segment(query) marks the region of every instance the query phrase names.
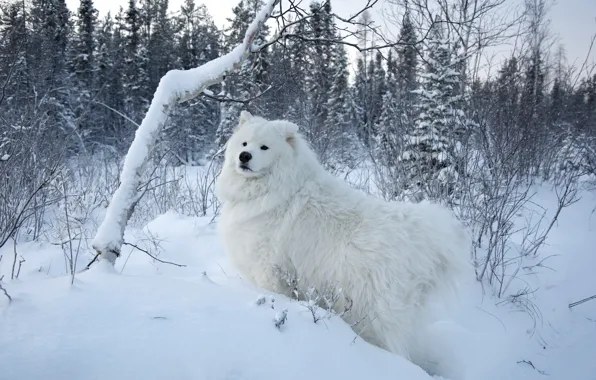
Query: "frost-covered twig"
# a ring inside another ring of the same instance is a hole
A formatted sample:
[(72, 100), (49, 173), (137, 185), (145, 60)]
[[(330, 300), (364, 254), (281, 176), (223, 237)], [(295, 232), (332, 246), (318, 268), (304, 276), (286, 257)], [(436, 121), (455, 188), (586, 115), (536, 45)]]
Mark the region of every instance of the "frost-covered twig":
[(219, 83), (229, 73), (238, 68), (250, 52), (255, 38), (262, 26), (266, 22), (279, 0), (269, 0), (257, 15), (246, 32), (243, 42), (226, 55), (193, 69), (187, 70), (171, 70), (161, 79), (149, 109), (136, 133), (125, 160), (121, 175), (121, 182), (108, 207), (104, 218), (92, 243), (93, 248), (105, 259), (113, 265), (119, 256), (124, 239), (124, 232), (129, 219), (132, 215), (138, 195), (137, 190), (144, 168), (148, 161), (148, 157), (155, 143), (156, 138), (166, 122), (169, 111), (178, 103), (190, 100), (200, 95), (206, 87)]

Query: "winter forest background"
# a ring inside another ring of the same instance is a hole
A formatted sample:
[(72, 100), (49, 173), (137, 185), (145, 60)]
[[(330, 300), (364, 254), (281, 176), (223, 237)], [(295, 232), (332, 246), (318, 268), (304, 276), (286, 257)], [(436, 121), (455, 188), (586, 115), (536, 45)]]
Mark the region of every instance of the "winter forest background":
[[(332, 11), (340, 2), (291, 3), (296, 23), (284, 24), (283, 36), (249, 57), (240, 69), (196, 99), (172, 110), (141, 188), (144, 199), (131, 220), (139, 226), (170, 208), (189, 215), (217, 215), (218, 203), (211, 191), (223, 147), (243, 108), (268, 118), (284, 118), (297, 122), (326, 167), (360, 187), (389, 200), (436, 200), (451, 206), (472, 229), (477, 279), (493, 284), (496, 296), (506, 296), (511, 262), (505, 259), (512, 246), (513, 220), (532, 199), (532, 185), (546, 181), (554, 186), (559, 196), (559, 209), (552, 220), (542, 215), (528, 219), (522, 239), (514, 244), (521, 257), (535, 257), (562, 209), (574, 202), (581, 191), (594, 186), (596, 171), (596, 70), (589, 59), (574, 66), (567, 64), (564, 47), (554, 45), (548, 26), (548, 1), (526, 0), (523, 7), (507, 13), (508, 0), (438, 0), (434, 2), (394, 0), (390, 3), (399, 31), (395, 36), (384, 33), (365, 9), (377, 1), (363, 1), (363, 12), (347, 20)], [(217, 29), (205, 5), (189, 0), (179, 9), (169, 9), (167, 0), (131, 0), (116, 13), (99, 18), (91, 0), (81, 0), (79, 8), (71, 13), (63, 0), (0, 0), (0, 246), (17, 241), (43, 241), (63, 247), (68, 268), (74, 274), (78, 257), (93, 257), (88, 243), (98, 226), (94, 214), (105, 207), (118, 184), (119, 166), (150, 103), (161, 77), (169, 70), (194, 68), (236, 47), (261, 4), (261, 0), (240, 0), (226, 29)], [(508, 44), (515, 47), (508, 55), (488, 60), (488, 48)], [(272, 21), (258, 38), (262, 43), (279, 33), (279, 25)], [(190, 179), (181, 168), (202, 165), (206, 174)], [(23, 261), (15, 248), (11, 276), (16, 277)], [(353, 63), (347, 49), (359, 51)]]

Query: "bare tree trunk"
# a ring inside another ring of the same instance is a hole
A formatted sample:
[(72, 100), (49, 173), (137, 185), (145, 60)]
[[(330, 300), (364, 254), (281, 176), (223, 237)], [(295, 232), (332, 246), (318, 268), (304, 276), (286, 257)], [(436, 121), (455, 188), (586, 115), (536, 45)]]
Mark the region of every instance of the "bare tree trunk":
[(99, 255), (113, 265), (120, 253), (126, 226), (140, 197), (138, 190), (143, 171), (151, 151), (154, 146), (156, 138), (166, 122), (169, 111), (179, 102), (190, 100), (198, 96), (208, 87), (222, 81), (226, 74), (238, 68), (250, 52), (254, 50), (253, 41), (263, 25), (268, 19), (279, 0), (268, 0), (246, 32), (243, 42), (229, 53), (221, 57), (196, 68), (188, 70), (171, 70), (161, 79), (149, 109), (138, 130), (126, 156), (120, 179), (120, 185), (116, 191), (106, 211), (105, 217), (98, 229), (92, 245)]

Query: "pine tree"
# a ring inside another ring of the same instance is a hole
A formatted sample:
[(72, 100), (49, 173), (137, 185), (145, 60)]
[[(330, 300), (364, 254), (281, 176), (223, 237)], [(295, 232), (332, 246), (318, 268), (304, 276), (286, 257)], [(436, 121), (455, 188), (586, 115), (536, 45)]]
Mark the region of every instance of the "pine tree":
[[(237, 73), (230, 74), (225, 80), (222, 93), (229, 97), (236, 99), (247, 99), (265, 90), (269, 82), (268, 75), (268, 49), (261, 49), (258, 53), (250, 55), (243, 63)], [(263, 4), (263, 0), (241, 0), (233, 10), (234, 18), (229, 20), (232, 25), (226, 30), (224, 47), (229, 51), (242, 41), (245, 31)], [(232, 102), (221, 103), (220, 112), (221, 118), (215, 134), (215, 140), (216, 150), (220, 149), (228, 139), (237, 123), (240, 111), (245, 108), (244, 103)], [(264, 44), (267, 40), (268, 28), (263, 27), (255, 40), (256, 45)], [(259, 111), (265, 107), (257, 101), (250, 105)]]
[[(212, 145), (215, 137), (215, 130), (219, 122), (220, 104), (211, 100), (197, 98), (188, 104), (175, 110), (171, 118), (173, 127), (165, 131), (165, 139), (168, 145), (168, 149), (174, 153), (180, 162), (193, 164), (199, 162)], [(194, 0), (186, 0), (182, 7), (177, 23), (179, 31), (175, 37), (176, 45), (173, 56), (177, 57), (175, 65), (184, 69), (190, 69), (201, 65), (219, 56), (220, 44), (220, 33), (217, 29), (205, 5), (196, 6)], [(216, 91), (216, 85), (208, 90)]]
[(30, 14), (31, 35), (29, 39), (28, 53), (31, 57), (36, 68), (38, 90), (47, 90), (61, 88), (67, 83), (66, 53), (69, 42), (70, 28), (70, 13), (64, 0), (32, 0)]
[(383, 63), (383, 57), (381, 52), (378, 50), (373, 59), (368, 58), (369, 53), (361, 54), (358, 58), (354, 85), (352, 89), (352, 119), (359, 131), (359, 135), (367, 147), (372, 148), (376, 139), (377, 133), (376, 127), (381, 115), (383, 97), (387, 89), (387, 85), (385, 82), (386, 75)]
[(564, 92), (563, 81), (561, 77), (556, 77), (553, 84), (550, 95), (549, 119), (549, 124), (552, 126), (556, 125), (562, 121), (565, 115), (565, 103), (566, 95)]
[(374, 65), (371, 65), (372, 71), (371, 79), (372, 81), (372, 101), (371, 120), (370, 122), (373, 127), (372, 129), (373, 133), (373, 139), (377, 133), (375, 126), (378, 121), (382, 111), (382, 100), (387, 90), (386, 75), (383, 65), (383, 54), (378, 50), (375, 56)]
[(525, 70), (523, 91), (521, 98), (521, 112), (520, 116), (524, 125), (536, 124), (536, 123), (540, 117), (541, 105), (544, 98), (544, 77), (542, 53), (540, 51), (536, 51), (531, 55), (527, 61)]
[(294, 100), (292, 97), (295, 92), (293, 84), (294, 78), (292, 76), (292, 64), (289, 57), (289, 48), (287, 44), (278, 43), (271, 46), (270, 55), (271, 61), (276, 63), (270, 66), (268, 75), (271, 87), (264, 95), (264, 114), (273, 119), (288, 119), (290, 112), (290, 107)]
[(20, 3), (13, 3), (8, 5), (6, 11), (1, 15), (0, 22), (0, 82), (6, 86), (0, 96), (1, 97), (0, 106), (4, 106), (0, 111), (4, 115), (13, 114), (19, 109), (24, 112), (28, 112), (29, 99), (31, 90), (29, 76), (27, 46), (28, 32), (26, 26), (26, 11)]
[[(89, 91), (94, 87), (93, 78), (95, 66), (95, 61), (96, 37), (95, 33), (97, 18), (97, 11), (94, 7), (93, 0), (81, 0), (79, 6), (75, 23), (76, 27), (76, 33), (73, 41), (75, 54), (74, 61), (74, 68), (77, 78), (79, 91)], [(86, 96), (91, 96), (87, 92)]]
[(503, 131), (512, 130), (517, 128), (517, 124), (512, 124), (516, 121), (519, 108), (520, 87), (519, 86), (519, 67), (517, 57), (510, 57), (499, 71), (499, 75), (497, 79), (495, 93), (497, 98), (494, 116), (494, 126), (499, 128)]
[(452, 68), (455, 62), (451, 44), (440, 23), (435, 23), (430, 33), (427, 50), (427, 63), (425, 71), (422, 75), (422, 85), (416, 92), (419, 98), (418, 105), (419, 114), (417, 118), (413, 129), (406, 135), (405, 148), (400, 160), (405, 167), (409, 178), (405, 178), (405, 186), (409, 194), (416, 199), (438, 196), (451, 193), (458, 171), (454, 154), (456, 139), (460, 132), (461, 126), (458, 120), (460, 111), (457, 107), (460, 100), (459, 96), (454, 94), (454, 87), (458, 82), (458, 73)]
[(75, 117), (70, 102), (74, 95), (71, 91), (73, 87), (68, 70), (67, 61), (67, 54), (71, 32), (70, 21), (70, 13), (64, 0), (32, 0), (28, 20), (30, 30), (27, 42), (27, 51), (31, 89), (41, 101), (38, 110), (45, 110), (46, 118), (45, 123), (55, 127), (53, 138), (59, 138), (64, 141), (73, 141), (73, 144), (67, 144), (64, 146), (84, 150), (85, 146), (81, 143), (80, 134), (75, 123)]
[(92, 136), (91, 140), (100, 145), (105, 145), (125, 149), (127, 140), (132, 136), (132, 127), (129, 122), (106, 107), (123, 112), (125, 108), (125, 93), (122, 74), (126, 69), (124, 61), (125, 46), (124, 42), (125, 36), (124, 26), (122, 21), (124, 17), (124, 12), (121, 7), (114, 20), (109, 12), (99, 24), (97, 36), (96, 73), (98, 88), (97, 101), (103, 104), (96, 108), (97, 119), (101, 121), (101, 127), (97, 128), (97, 136)]
[(400, 78), (397, 69), (397, 63), (391, 51), (388, 53), (387, 66), (386, 90), (382, 100), (382, 110), (377, 123), (376, 150), (375, 155), (380, 159), (382, 164), (388, 167), (393, 167), (397, 162), (398, 154), (401, 149), (401, 137), (404, 131), (400, 129), (402, 119), (404, 115), (403, 101), (400, 84)]
[(418, 67), (416, 45), (417, 39), (415, 29), (411, 19), (409, 10), (406, 6), (406, 11), (403, 18), (399, 38), (401, 44), (395, 50), (395, 55), (390, 50), (387, 61), (386, 91), (382, 99), (382, 108), (376, 127), (377, 133), (376, 156), (385, 167), (392, 172), (392, 181), (397, 182), (397, 175), (398, 159), (403, 148), (403, 141), (402, 136), (404, 136), (415, 115), (413, 104), (415, 97), (414, 91), (417, 87), (417, 77)]
[(306, 134), (322, 161), (326, 161), (327, 156), (330, 152), (330, 141), (332, 132), (327, 124), (329, 114), (328, 101), (332, 87), (336, 69), (333, 60), (333, 46), (328, 41), (334, 39), (334, 28), (331, 13), (331, 4), (329, 0), (322, 4), (315, 2), (311, 3), (310, 9), (311, 17), (309, 21), (309, 37), (315, 40), (310, 47), (308, 57), (309, 65), (309, 74), (306, 79), (306, 90), (309, 96), (309, 102), (310, 118)]
[(141, 31), (142, 21), (139, 11), (134, 0), (129, 0), (129, 4), (124, 17), (122, 26), (124, 43), (124, 70), (122, 79), (125, 96), (124, 102), (126, 114), (134, 120), (140, 121), (145, 113), (152, 95), (148, 89), (149, 79), (148, 70), (148, 56), (147, 47), (142, 39)]
[(174, 26), (167, 12), (168, 6), (168, 0), (154, 0), (153, 4), (156, 13), (151, 18), (151, 24), (149, 38), (147, 45), (148, 66), (147, 73), (149, 77), (149, 91), (153, 92), (157, 87), (162, 76), (166, 74), (168, 70), (172, 69), (176, 60), (171, 44), (175, 39), (174, 35), (175, 33)]
[[(520, 129), (524, 130), (522, 148), (522, 153), (519, 157), (520, 161), (520, 166), (528, 169), (525, 174), (530, 175), (534, 174), (532, 170), (541, 168), (540, 161), (541, 151), (546, 145), (547, 136), (548, 132), (545, 127), (546, 116), (544, 89), (544, 76), (542, 52), (536, 49), (526, 61), (525, 65), (518, 120)], [(534, 167), (530, 167), (529, 163)]]
[(371, 97), (371, 92), (369, 88), (369, 81), (366, 70), (366, 62), (362, 54), (357, 60), (355, 78), (351, 91), (352, 117), (351, 117), (353, 124), (357, 126), (359, 136), (365, 143), (368, 147), (370, 144), (370, 121), (369, 121)]
[(411, 19), (410, 13), (407, 9), (402, 22), (402, 26), (400, 31), (399, 40), (402, 44), (397, 49), (397, 63), (395, 67), (396, 75), (397, 83), (401, 92), (401, 98), (409, 105), (413, 104), (414, 98), (413, 91), (417, 88), (418, 54), (416, 49), (417, 37), (415, 29)]
[(76, 14), (71, 56), (72, 54), (71, 63), (75, 76), (73, 103), (75, 116), (77, 121), (77, 127), (82, 137), (91, 137), (90, 135), (94, 133), (98, 125), (97, 120), (95, 117), (96, 107), (91, 101), (95, 96), (97, 91), (95, 78), (96, 68), (95, 56), (96, 52), (96, 37), (97, 11), (94, 7), (92, 0), (81, 0)]
[[(301, 39), (285, 40), (287, 47), (287, 59), (286, 70), (283, 74), (284, 76), (283, 81), (280, 81), (287, 90), (288, 96), (290, 100), (287, 106), (288, 111), (286, 117), (290, 120), (302, 125), (307, 125), (307, 115), (310, 115), (310, 106), (306, 89), (307, 80), (310, 70), (310, 63), (308, 59), (309, 54), (307, 44)], [(307, 36), (307, 22), (301, 22), (296, 25), (292, 31), (293, 34)]]
[(333, 152), (338, 155), (338, 159), (340, 164), (352, 167), (358, 162), (358, 157), (359, 149), (356, 131), (351, 125), (350, 120), (350, 112), (348, 59), (344, 46), (340, 44), (332, 45), (331, 57), (332, 69), (332, 81), (327, 101), (327, 119), (325, 122), (326, 127), (330, 130), (331, 134)]

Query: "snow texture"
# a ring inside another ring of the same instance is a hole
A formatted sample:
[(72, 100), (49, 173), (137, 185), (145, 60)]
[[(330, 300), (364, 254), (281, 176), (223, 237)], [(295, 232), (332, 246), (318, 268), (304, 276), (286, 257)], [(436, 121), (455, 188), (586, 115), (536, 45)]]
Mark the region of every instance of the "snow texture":
[(171, 70), (162, 78), (156, 91), (150, 107), (136, 133), (125, 159), (120, 179), (121, 183), (111, 200), (104, 219), (100, 226), (92, 243), (93, 247), (110, 261), (114, 262), (123, 242), (123, 235), (129, 216), (138, 196), (137, 189), (140, 177), (151, 150), (158, 134), (166, 122), (169, 110), (177, 101), (185, 101), (193, 98), (199, 94), (206, 88), (221, 81), (225, 74), (234, 70), (246, 57), (253, 48), (252, 43), (260, 28), (267, 20), (278, 0), (269, 0), (266, 5), (262, 8), (247, 30), (243, 42), (227, 54), (215, 60), (210, 61), (199, 67), (188, 70)]

